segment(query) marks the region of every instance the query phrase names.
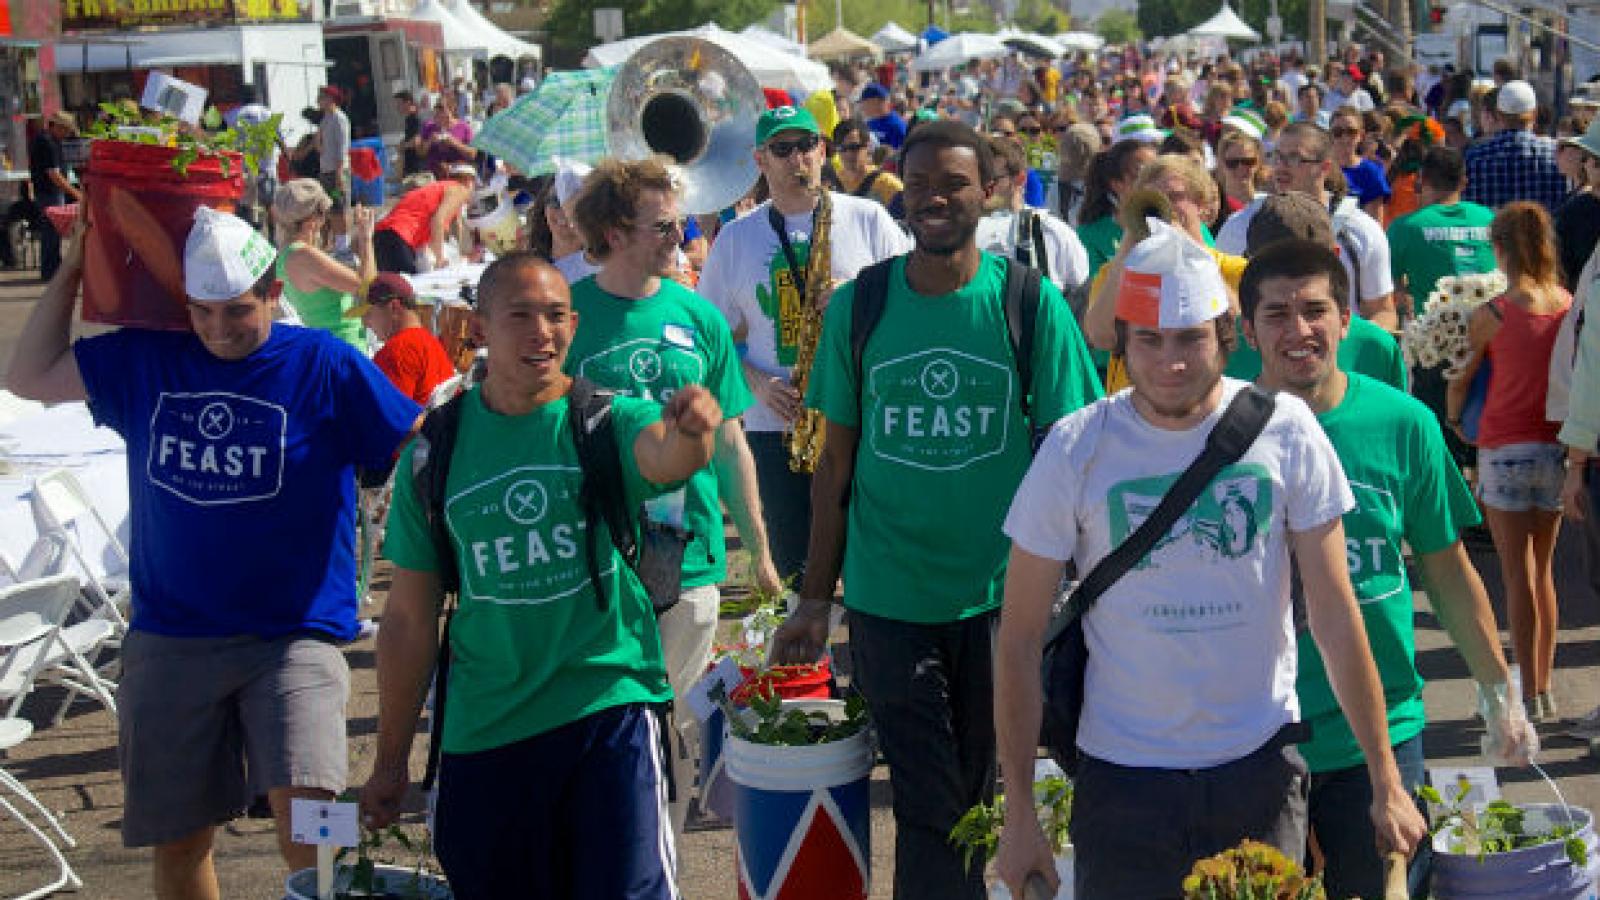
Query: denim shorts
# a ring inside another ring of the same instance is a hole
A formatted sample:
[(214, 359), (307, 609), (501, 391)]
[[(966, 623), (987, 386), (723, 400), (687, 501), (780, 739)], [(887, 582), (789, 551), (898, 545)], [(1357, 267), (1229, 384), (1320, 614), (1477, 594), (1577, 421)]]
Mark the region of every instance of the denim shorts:
[(1558, 443), (1519, 443), (1488, 449), (1480, 449), (1478, 466), (1479, 496), (1484, 505), (1504, 512), (1523, 512), (1535, 509), (1553, 512), (1560, 510), (1560, 493), (1565, 474), (1564, 465), (1565, 449)]

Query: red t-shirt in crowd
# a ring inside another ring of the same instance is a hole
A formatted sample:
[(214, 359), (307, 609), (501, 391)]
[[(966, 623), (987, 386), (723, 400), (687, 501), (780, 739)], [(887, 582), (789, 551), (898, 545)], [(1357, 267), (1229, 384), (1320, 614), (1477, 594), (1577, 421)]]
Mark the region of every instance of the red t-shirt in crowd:
[(416, 326), (401, 330), (392, 336), (374, 356), (372, 360), (400, 391), (418, 403), (426, 405), (434, 389), (441, 383), (458, 373), (438, 338), (424, 328)]

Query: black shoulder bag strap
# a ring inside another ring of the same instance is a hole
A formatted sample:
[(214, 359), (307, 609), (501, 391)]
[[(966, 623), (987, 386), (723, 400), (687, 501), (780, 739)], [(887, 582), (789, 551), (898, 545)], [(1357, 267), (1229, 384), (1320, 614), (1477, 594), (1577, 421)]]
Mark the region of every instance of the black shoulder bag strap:
[(443, 616), (434, 674), (434, 706), (430, 721), (430, 739), (422, 787), (424, 791), (432, 789), (437, 772), (441, 747), (449, 670), (451, 661), (450, 628), (458, 602), (460, 575), (445, 516), (448, 477), (466, 393), (462, 392), (443, 405), (428, 412), (413, 450), (412, 461), (415, 492), (423, 508), (434, 546), (439, 578), (444, 597)]
[(1274, 396), (1252, 385), (1238, 392), (1208, 437), (1204, 449), (1174, 483), (1148, 518), (1127, 538), (1097, 564), (1079, 584), (1069, 599), (1066, 608), (1052, 623), (1044, 644), (1046, 650), (1057, 643), (1068, 625), (1086, 614), (1100, 596), (1148, 553), (1223, 468), (1240, 458), (1249, 448), (1271, 417), (1275, 404)]
[[(768, 202), (768, 221), (778, 238), (788, 268), (798, 296), (803, 299), (806, 295), (806, 267), (799, 264), (795, 251), (791, 243), (783, 214), (779, 212), (774, 203)], [(812, 215), (813, 242), (815, 239), (815, 231), (817, 207), (813, 207)]]
[(851, 194), (859, 198), (867, 198), (876, 182), (883, 173), (882, 169), (875, 169), (866, 175)]
[(611, 412), (614, 393), (600, 389), (586, 378), (574, 378), (568, 394), (568, 415), (582, 476), (579, 501), (586, 520), (585, 561), (598, 606), (603, 613), (609, 604), (601, 579), (597, 527), (602, 522), (608, 530), (613, 543), (629, 567), (637, 566), (639, 546), (625, 494), (625, 487)]

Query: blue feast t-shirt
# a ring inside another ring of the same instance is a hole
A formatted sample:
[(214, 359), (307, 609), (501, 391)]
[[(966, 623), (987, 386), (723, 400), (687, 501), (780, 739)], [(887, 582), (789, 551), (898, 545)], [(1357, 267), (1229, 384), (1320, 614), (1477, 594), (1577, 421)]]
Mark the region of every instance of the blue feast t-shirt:
[(357, 635), (354, 466), (386, 469), (421, 411), (367, 359), (325, 331), (274, 324), (267, 342), (244, 360), (224, 361), (211, 354), (193, 334), (127, 329), (77, 341), (74, 348), (95, 421), (118, 432), (127, 443), (132, 532), (130, 545), (134, 628), (173, 637), (212, 637), (248, 634), (266, 638), (311, 631), (348, 641)]

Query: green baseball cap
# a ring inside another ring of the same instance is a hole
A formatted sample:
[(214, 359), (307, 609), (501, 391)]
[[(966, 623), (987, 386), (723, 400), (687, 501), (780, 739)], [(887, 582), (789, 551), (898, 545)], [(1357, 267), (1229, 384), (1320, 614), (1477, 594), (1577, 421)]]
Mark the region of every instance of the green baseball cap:
[(821, 131), (813, 114), (804, 107), (788, 106), (781, 106), (764, 111), (758, 120), (756, 132), (756, 145), (764, 145), (776, 132), (794, 130), (821, 135)]

